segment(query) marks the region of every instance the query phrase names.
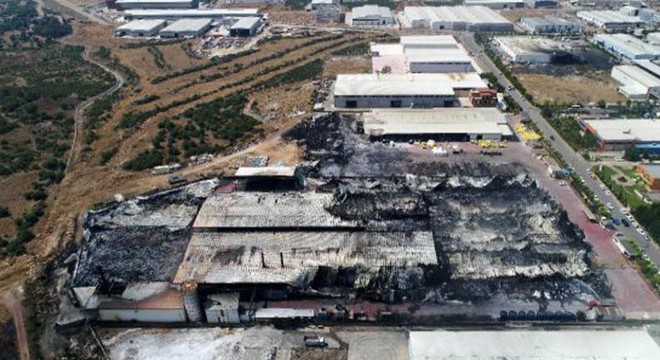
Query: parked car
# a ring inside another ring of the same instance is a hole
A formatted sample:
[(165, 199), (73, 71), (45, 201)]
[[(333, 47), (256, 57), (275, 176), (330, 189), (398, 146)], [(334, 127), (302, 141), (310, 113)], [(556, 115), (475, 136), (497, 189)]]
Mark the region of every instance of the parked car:
[(618, 219), (613, 217), (612, 219), (612, 223), (617, 226), (621, 225), (621, 221)]
[(638, 227), (637, 230), (638, 233), (642, 235), (645, 235), (646, 234), (644, 230), (640, 227)]
[(630, 224), (628, 220), (624, 218), (623, 219), (622, 217), (621, 222), (625, 227), (630, 227)]
[(615, 208), (614, 207), (613, 204), (608, 202), (606, 206), (607, 206), (607, 208), (611, 210)]

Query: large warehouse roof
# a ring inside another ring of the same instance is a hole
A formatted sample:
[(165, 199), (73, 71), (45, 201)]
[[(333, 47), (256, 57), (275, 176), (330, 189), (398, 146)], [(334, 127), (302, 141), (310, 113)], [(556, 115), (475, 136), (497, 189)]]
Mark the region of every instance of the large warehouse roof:
[(432, 232), (348, 232), (344, 231), (312, 232), (296, 232), (232, 232), (194, 233), (191, 239), (174, 281), (176, 283), (192, 279), (204, 283), (290, 282), (294, 275), (299, 276), (301, 269), (309, 269), (313, 272), (319, 266), (338, 268), (358, 266), (367, 267), (398, 266), (413, 266), (438, 264)]
[(649, 142), (660, 141), (660, 121), (656, 120), (647, 120), (637, 119), (633, 120), (623, 119), (613, 119), (611, 120), (584, 120), (583, 122), (597, 133), (598, 137), (605, 141), (615, 142), (616, 141), (634, 141)]
[(656, 87), (660, 87), (660, 78), (655, 76), (643, 69), (637, 66), (629, 65), (619, 65), (617, 66), (613, 67), (635, 81), (638, 84), (648, 88)]
[(375, 5), (363, 5), (365, 6), (354, 7), (352, 10), (352, 19), (371, 18), (391, 18), (392, 14), (389, 8)]
[(225, 228), (229, 229), (250, 228), (299, 228), (312, 227), (316, 228), (351, 227), (357, 227), (355, 222), (342, 220), (325, 209), (333, 203), (333, 195), (326, 193), (301, 192), (283, 193), (239, 192), (209, 197), (203, 204), (194, 223), (194, 228)]
[(200, 18), (198, 19), (181, 19), (174, 22), (163, 29), (162, 32), (195, 32), (199, 31), (203, 29), (211, 24), (213, 20), (209, 18)]
[(458, 43), (455, 38), (451, 35), (425, 35), (421, 36), (400, 36), (400, 44), (404, 47), (412, 47), (435, 48), (437, 47), (442, 48), (458, 48)]
[(640, 330), (602, 331), (584, 330), (536, 331), (410, 331), (409, 336), (409, 350), (410, 360), (489, 359), (532, 359), (555, 360), (584, 360), (588, 359), (611, 360), (637, 360), (660, 359), (660, 347), (646, 331)]
[(212, 18), (235, 17), (256, 16), (260, 16), (260, 11), (257, 7), (253, 9), (249, 8), (245, 9), (233, 8), (231, 9), (153, 9), (145, 10), (141, 9), (124, 11), (125, 17), (132, 18), (188, 18), (199, 17)]
[(453, 6), (431, 7), (424, 6), (420, 7), (412, 6), (406, 6), (404, 9), (404, 14), (409, 21), (414, 21), (427, 20), (433, 22), (445, 22), (449, 23), (458, 22), (463, 22), (469, 24), (480, 24), (478, 23), (489, 24), (500, 23), (511, 24), (511, 22), (504, 17), (488, 7), (482, 6)]
[(645, 23), (639, 17), (627, 15), (623, 12), (611, 10), (595, 10), (591, 11), (581, 11), (577, 12), (577, 17), (592, 22), (599, 24), (626, 24)]
[(393, 95), (428, 96), (439, 96), (454, 95), (454, 89), (468, 89), (488, 87), (477, 73), (439, 73), (437, 74), (339, 74), (335, 85), (335, 96), (388, 96)]
[(440, 49), (436, 48), (407, 48), (404, 53), (408, 61), (421, 62), (435, 62), (439, 63), (446, 62), (471, 62), (472, 58), (462, 49), (457, 47), (457, 48)]
[(136, 32), (143, 31), (147, 32), (157, 28), (166, 22), (163, 20), (135, 20), (122, 25), (118, 27), (117, 26), (117, 30), (122, 31), (134, 31)]
[(633, 56), (637, 56), (645, 54), (660, 56), (660, 47), (649, 44), (629, 34), (597, 34), (594, 38), (595, 42), (607, 44), (605, 46), (616, 48), (619, 53), (628, 54)]
[(531, 26), (547, 26), (570, 25), (574, 25), (573, 23), (565, 19), (555, 16), (547, 16), (543, 17), (525, 17), (521, 18), (521, 22), (525, 22)]
[(373, 136), (422, 134), (499, 134), (503, 136), (511, 136), (512, 134), (505, 117), (500, 111), (494, 108), (439, 108), (430, 110), (392, 109), (373, 110), (365, 115), (364, 130), (366, 134)]
[(251, 29), (256, 24), (261, 21), (261, 17), (245, 17), (240, 19), (235, 23), (231, 26), (231, 29)]
[(297, 167), (295, 166), (271, 166), (267, 167), (240, 167), (236, 172), (234, 177), (294, 177), (296, 173)]

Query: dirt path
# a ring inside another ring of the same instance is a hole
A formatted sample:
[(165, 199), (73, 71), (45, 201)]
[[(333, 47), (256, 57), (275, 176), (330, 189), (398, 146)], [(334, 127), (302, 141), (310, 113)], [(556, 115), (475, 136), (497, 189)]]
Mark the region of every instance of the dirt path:
[(19, 296), (15, 295), (15, 290), (4, 294), (0, 299), (0, 305), (6, 308), (12, 316), (16, 331), (17, 349), (22, 360), (30, 360), (29, 348), (27, 340), (27, 333), (25, 329), (24, 315), (22, 305)]
[(74, 117), (74, 131), (71, 149), (69, 155), (64, 173), (67, 173), (72, 164), (78, 160), (80, 153), (82, 137), (81, 134), (83, 130), (85, 119), (85, 112), (94, 102), (100, 98), (113, 93), (119, 90), (123, 87), (125, 81), (121, 74), (101, 63), (94, 61), (89, 55), (89, 47), (85, 47), (82, 55), (85, 60), (98, 66), (110, 73), (115, 77), (115, 84), (107, 90), (81, 103), (76, 107)]

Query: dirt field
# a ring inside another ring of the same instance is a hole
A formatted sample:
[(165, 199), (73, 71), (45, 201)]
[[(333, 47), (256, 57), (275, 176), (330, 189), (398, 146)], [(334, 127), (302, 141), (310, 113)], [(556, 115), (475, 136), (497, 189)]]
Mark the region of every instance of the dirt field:
[(617, 85), (613, 80), (599, 81), (581, 76), (556, 76), (533, 74), (518, 74), (518, 76), (527, 90), (531, 93), (536, 101), (541, 103), (545, 101), (550, 101), (568, 103), (583, 102), (581, 103), (596, 102), (601, 99), (609, 102), (626, 101), (626, 98), (617, 92)]
[(324, 76), (330, 77), (334, 77), (338, 74), (363, 73), (369, 73), (372, 69), (371, 61), (368, 57), (361, 56), (357, 57), (331, 57), (325, 61)]

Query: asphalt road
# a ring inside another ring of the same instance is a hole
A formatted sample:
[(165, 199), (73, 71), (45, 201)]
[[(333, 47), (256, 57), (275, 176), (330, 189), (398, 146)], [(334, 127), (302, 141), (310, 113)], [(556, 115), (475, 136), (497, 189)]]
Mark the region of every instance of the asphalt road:
[[(484, 72), (491, 72), (496, 76), (501, 85), (508, 89), (507, 93), (518, 103), (521, 108), (546, 136), (554, 137), (553, 146), (585, 181), (587, 186), (593, 191), (604, 204), (610, 203), (615, 207), (611, 211), (613, 217), (620, 219), (627, 217), (621, 211), (624, 207), (614, 195), (607, 195), (606, 191), (599, 187), (603, 184), (597, 179), (592, 179), (588, 171), (593, 165), (572, 149), (542, 116), (539, 109), (534, 106), (518, 92), (494, 64), (487, 55), (483, 54), (483, 48), (475, 42), (473, 33), (463, 32), (460, 36), (466, 49), (473, 54), (478, 64)], [(640, 248), (645, 250), (656, 266), (660, 268), (660, 248), (655, 243), (639, 233), (634, 227), (627, 227), (620, 225), (617, 231), (624, 234), (623, 238), (635, 241)]]

